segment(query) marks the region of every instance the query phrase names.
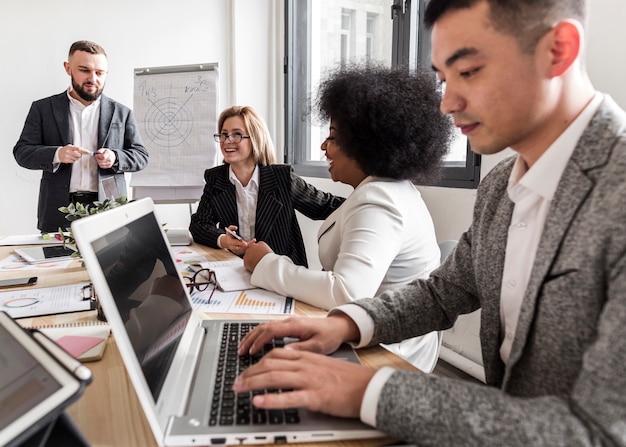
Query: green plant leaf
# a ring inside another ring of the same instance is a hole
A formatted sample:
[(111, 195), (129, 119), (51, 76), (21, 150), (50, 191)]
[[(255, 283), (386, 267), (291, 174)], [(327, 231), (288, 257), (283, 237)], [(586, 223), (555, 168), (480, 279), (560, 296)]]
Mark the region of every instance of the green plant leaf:
[[(106, 199), (102, 202), (97, 201), (92, 204), (85, 205), (81, 203), (71, 203), (66, 206), (59, 207), (58, 210), (64, 214), (65, 214), (65, 219), (71, 222), (81, 218), (100, 213), (125, 204), (129, 202), (126, 196), (122, 196), (117, 199)], [(70, 227), (67, 227), (64, 231), (59, 227), (58, 231), (61, 236), (64, 247), (67, 244), (76, 246), (76, 252), (71, 256), (76, 257), (81, 257)]]

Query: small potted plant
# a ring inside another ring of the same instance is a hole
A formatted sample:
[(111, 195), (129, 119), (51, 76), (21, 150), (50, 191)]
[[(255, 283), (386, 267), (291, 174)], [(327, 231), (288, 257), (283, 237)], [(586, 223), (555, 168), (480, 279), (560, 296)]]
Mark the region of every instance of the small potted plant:
[[(92, 204), (85, 205), (81, 203), (72, 203), (67, 206), (58, 208), (60, 212), (64, 213), (66, 219), (70, 222), (81, 218), (100, 213), (105, 211), (125, 204), (129, 202), (125, 196), (121, 196), (120, 198), (114, 199), (106, 199), (101, 202), (97, 201)], [(72, 256), (75, 257), (80, 257), (80, 253), (77, 246), (70, 227), (64, 229), (60, 228), (58, 231), (59, 237), (62, 241), (64, 246), (70, 245), (77, 250)]]
[[(58, 209), (65, 214), (65, 218), (70, 222), (85, 217), (103, 212), (108, 210), (128, 203), (127, 199), (124, 195), (117, 199), (106, 199), (102, 202), (97, 201), (92, 204), (72, 203), (67, 206)], [(71, 255), (77, 258), (81, 256), (72, 233), (70, 226), (64, 229), (59, 228), (58, 234), (64, 246), (70, 245), (77, 251)], [(98, 301), (97, 296), (93, 291), (93, 298), (97, 311), (97, 318), (106, 322), (106, 318)]]

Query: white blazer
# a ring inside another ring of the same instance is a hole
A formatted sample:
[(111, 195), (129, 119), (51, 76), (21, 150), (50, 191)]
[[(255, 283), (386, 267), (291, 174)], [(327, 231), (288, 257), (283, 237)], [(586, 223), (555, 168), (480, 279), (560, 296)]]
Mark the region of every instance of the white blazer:
[[(318, 271), (295, 265), (288, 257), (274, 254), (265, 255), (257, 265), (251, 277), (252, 284), (299, 300), (321, 308), (328, 309), (360, 298), (377, 296), (386, 290), (399, 288), (416, 279), (427, 277), (432, 270), (439, 266), (440, 253), (431, 216), (416, 187), (408, 180), (400, 181), (369, 176), (359, 185), (339, 208), (324, 221), (318, 233), (319, 256), (323, 271)], [(424, 371), (432, 371), (438, 352), (439, 343), (438, 336), (434, 333), (387, 347), (406, 358)]]

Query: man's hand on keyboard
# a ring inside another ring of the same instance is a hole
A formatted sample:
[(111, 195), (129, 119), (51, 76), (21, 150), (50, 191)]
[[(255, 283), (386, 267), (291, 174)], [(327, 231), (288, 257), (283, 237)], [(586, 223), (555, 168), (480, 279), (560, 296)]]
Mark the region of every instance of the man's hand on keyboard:
[(281, 389), (281, 393), (272, 393), (257, 395), (252, 400), (253, 405), (259, 408), (269, 409), (298, 407), (343, 417), (359, 417), (361, 403), (368, 384), (376, 370), (316, 353), (281, 348), (273, 350), (262, 358), (259, 362), (243, 371), (234, 382), (233, 390), (238, 393), (264, 389)]
[(241, 341), (238, 352), (239, 355), (250, 354), (255, 354), (261, 350), (265, 344), (275, 339), (294, 338), (299, 340), (287, 345), (286, 349), (293, 350), (309, 351), (324, 354), (329, 354), (337, 350), (343, 342), (358, 342), (360, 335), (357, 327), (351, 319), (341, 313), (324, 318), (308, 318), (294, 317), (283, 320), (277, 320), (261, 324), (254, 329)]

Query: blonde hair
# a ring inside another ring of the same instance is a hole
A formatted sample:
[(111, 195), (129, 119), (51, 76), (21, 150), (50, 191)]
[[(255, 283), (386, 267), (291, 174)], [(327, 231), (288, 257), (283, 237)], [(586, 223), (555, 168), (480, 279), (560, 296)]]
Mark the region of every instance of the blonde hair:
[(218, 120), (218, 132), (221, 133), (225, 120), (231, 117), (239, 116), (243, 119), (251, 140), (253, 152), (253, 157), (256, 164), (264, 166), (272, 164), (276, 164), (276, 158), (274, 145), (270, 135), (269, 129), (263, 120), (254, 109), (248, 106), (232, 106), (222, 111)]

